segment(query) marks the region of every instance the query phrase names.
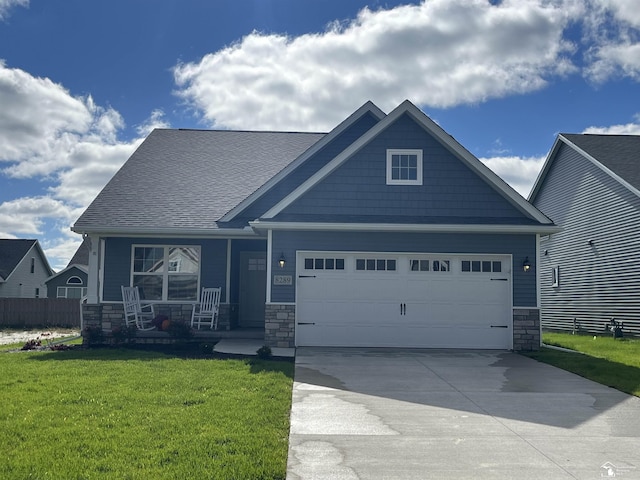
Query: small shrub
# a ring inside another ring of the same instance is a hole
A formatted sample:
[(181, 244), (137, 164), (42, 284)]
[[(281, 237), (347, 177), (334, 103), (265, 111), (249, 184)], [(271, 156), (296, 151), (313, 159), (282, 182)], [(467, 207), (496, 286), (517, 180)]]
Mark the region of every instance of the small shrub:
[(86, 340), (87, 344), (90, 345), (102, 344), (104, 339), (104, 334), (102, 330), (101, 326), (87, 326), (84, 330), (83, 335)]
[(193, 332), (189, 324), (185, 322), (179, 321), (171, 321), (168, 326), (167, 331), (173, 338), (178, 339), (187, 339), (192, 337)]
[(263, 359), (270, 359), (272, 356), (272, 351), (270, 347), (265, 345), (256, 351), (258, 358)]
[(112, 329), (112, 335), (115, 344), (130, 343), (135, 343), (135, 337), (137, 333), (137, 329), (135, 325), (131, 325), (127, 326), (118, 326)]

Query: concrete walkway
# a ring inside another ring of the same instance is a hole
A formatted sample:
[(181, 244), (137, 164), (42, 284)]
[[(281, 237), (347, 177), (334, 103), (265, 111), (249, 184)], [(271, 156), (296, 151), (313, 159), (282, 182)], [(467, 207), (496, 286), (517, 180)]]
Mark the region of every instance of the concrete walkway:
[(489, 351), (447, 351), (425, 350), (297, 348), (287, 479), (355, 480), (360, 479), (590, 479), (607, 478), (640, 479), (640, 400), (572, 374), (513, 353)]
[[(258, 339), (221, 339), (214, 347), (213, 351), (217, 353), (252, 356), (256, 356), (258, 351), (264, 344), (264, 340)], [(293, 358), (295, 355), (295, 348), (282, 348), (274, 347), (271, 348), (273, 356), (278, 357)]]

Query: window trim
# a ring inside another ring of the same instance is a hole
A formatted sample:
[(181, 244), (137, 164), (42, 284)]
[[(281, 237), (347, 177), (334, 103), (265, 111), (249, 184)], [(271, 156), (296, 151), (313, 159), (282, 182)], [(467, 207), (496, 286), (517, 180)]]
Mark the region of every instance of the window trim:
[[(420, 149), (387, 149), (386, 154), (386, 185), (423, 185), (423, 151)], [(415, 180), (403, 179), (393, 179), (392, 174), (392, 160), (394, 155), (416, 155), (417, 159), (417, 177)]]
[(554, 288), (556, 288), (560, 286), (560, 271), (559, 266), (555, 266), (553, 267), (552, 268), (552, 285), (550, 285)]
[[(87, 287), (77, 286), (58, 286), (56, 290), (56, 298), (81, 298), (87, 295)], [(80, 297), (69, 297), (68, 294), (69, 290), (74, 290), (79, 288), (80, 292)]]
[[(136, 275), (153, 276), (162, 276), (162, 293), (160, 299), (144, 299), (148, 303), (193, 303), (198, 301), (200, 296), (200, 292), (202, 265), (202, 250), (201, 245), (195, 244), (131, 244), (130, 271), (130, 286), (134, 286), (134, 278)], [(185, 248), (196, 249), (198, 252), (198, 270), (195, 274), (197, 278), (196, 297), (192, 299), (168, 299), (169, 289), (169, 276), (194, 275), (194, 273), (183, 273), (171, 271), (169, 259), (169, 252), (171, 248)], [(164, 267), (162, 272), (135, 272), (135, 248), (163, 248), (163, 263)]]

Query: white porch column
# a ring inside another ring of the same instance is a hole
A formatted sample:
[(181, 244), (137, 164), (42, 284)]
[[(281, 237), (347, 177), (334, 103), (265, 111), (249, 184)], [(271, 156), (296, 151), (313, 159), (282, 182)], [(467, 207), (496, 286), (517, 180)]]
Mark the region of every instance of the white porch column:
[(89, 235), (89, 262), (88, 269), (87, 292), (87, 304), (99, 304), (99, 288), (100, 264), (100, 260), (101, 256), (100, 251), (100, 237), (97, 235)]
[(267, 232), (267, 261), (266, 265), (267, 269), (266, 295), (266, 304), (271, 304), (271, 296), (272, 274), (272, 234), (273, 232), (270, 228)]

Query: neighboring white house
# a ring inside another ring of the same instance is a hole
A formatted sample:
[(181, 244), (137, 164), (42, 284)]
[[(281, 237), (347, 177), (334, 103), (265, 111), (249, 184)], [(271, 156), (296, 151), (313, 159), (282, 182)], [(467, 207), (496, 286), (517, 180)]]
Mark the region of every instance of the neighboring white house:
[(624, 332), (640, 334), (640, 195), (640, 135), (559, 134), (528, 200), (562, 228), (560, 232), (542, 237), (540, 243), (540, 284), (542, 326), (549, 329), (603, 332), (612, 318), (624, 324)]
[(54, 273), (49, 264), (38, 240), (26, 239), (0, 239), (0, 297), (31, 298), (47, 298), (45, 280)]

